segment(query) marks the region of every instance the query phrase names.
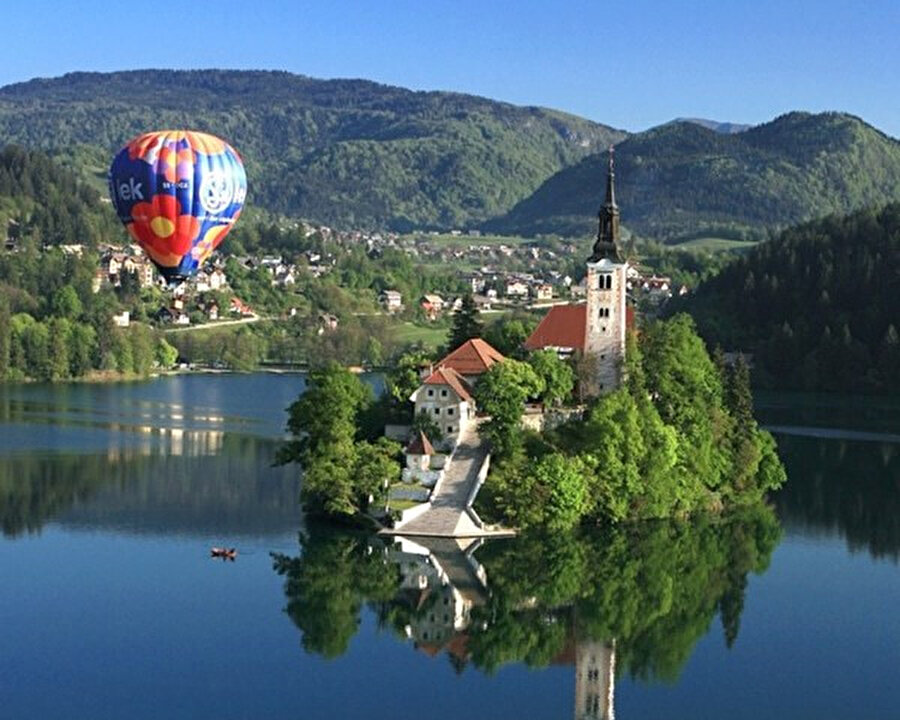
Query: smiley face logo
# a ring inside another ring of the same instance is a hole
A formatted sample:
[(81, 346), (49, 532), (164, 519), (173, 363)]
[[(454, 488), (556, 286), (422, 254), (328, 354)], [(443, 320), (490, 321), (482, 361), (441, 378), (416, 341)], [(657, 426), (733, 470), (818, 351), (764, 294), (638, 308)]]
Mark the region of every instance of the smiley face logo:
[(232, 202), (234, 194), (234, 185), (231, 177), (219, 171), (212, 171), (204, 176), (200, 184), (199, 195), (201, 205), (209, 214), (216, 214), (223, 211)]

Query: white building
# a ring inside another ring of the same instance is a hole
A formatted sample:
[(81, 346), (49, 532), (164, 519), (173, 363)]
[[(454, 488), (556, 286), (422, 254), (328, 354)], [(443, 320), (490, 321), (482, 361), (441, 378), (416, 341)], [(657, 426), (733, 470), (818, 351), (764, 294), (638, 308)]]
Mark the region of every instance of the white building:
[(423, 412), (434, 421), (444, 436), (444, 444), (454, 447), (460, 435), (475, 418), (475, 407), (469, 384), (457, 371), (448, 367), (440, 367), (429, 375), (409, 399), (415, 404), (415, 414)]

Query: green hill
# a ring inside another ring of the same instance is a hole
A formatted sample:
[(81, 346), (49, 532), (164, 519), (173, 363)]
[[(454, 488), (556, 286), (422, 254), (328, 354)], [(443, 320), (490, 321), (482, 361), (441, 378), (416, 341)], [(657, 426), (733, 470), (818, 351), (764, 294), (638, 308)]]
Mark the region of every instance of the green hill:
[(250, 180), (250, 202), (270, 210), (344, 227), (419, 228), (451, 228), (476, 224), (509, 210), (555, 172), (624, 137), (625, 133), (570, 115), (535, 107), (520, 107), (467, 95), (442, 92), (416, 92), (360, 80), (319, 80), (283, 72), (205, 70), (201, 71), (144, 70), (112, 73), (74, 73), (51, 79), (39, 79), (0, 88), (0, 141), (48, 150), (64, 159), (72, 153), (94, 179), (103, 174), (102, 161), (138, 132), (168, 127), (190, 127), (216, 133), (231, 142), (243, 155)]
[(880, 210), (862, 210), (847, 216), (834, 216), (786, 230), (774, 241), (761, 243), (708, 280), (700, 284), (692, 295), (671, 305), (670, 311), (687, 310), (695, 319), (701, 333), (710, 345), (753, 352), (757, 380), (771, 387), (845, 391), (863, 390), (900, 392), (900, 273), (900, 203), (891, 204)]
[[(900, 143), (855, 117), (836, 113), (792, 113), (736, 134), (721, 134), (692, 122), (674, 122), (627, 138), (616, 146), (616, 182), (623, 223), (639, 234), (670, 242), (705, 236), (760, 240), (770, 231), (809, 219), (900, 199)], [(603, 190), (606, 154), (595, 154), (556, 174), (503, 217), (487, 222), (486, 230), (527, 235), (546, 233), (581, 235), (591, 232)]]

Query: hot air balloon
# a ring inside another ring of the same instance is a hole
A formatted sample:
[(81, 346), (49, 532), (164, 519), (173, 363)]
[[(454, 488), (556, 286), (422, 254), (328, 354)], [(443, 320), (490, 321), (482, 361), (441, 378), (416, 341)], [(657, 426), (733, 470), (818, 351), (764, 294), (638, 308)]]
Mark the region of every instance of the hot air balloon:
[(215, 136), (199, 132), (166, 130), (143, 134), (133, 139), (115, 156), (109, 171), (110, 194), (118, 215), (130, 234), (146, 253), (169, 283), (175, 284), (191, 276), (222, 241), (238, 218), (247, 192), (246, 175), (240, 157), (230, 145)]

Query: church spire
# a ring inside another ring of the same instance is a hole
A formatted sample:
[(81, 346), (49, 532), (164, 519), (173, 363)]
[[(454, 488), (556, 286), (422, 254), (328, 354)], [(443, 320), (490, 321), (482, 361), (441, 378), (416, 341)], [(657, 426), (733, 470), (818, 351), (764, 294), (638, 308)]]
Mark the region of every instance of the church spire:
[(589, 262), (597, 262), (604, 258), (617, 262), (622, 262), (619, 244), (619, 211), (615, 201), (614, 177), (614, 149), (610, 145), (609, 152), (608, 171), (605, 201), (598, 214), (599, 223), (597, 236)]

